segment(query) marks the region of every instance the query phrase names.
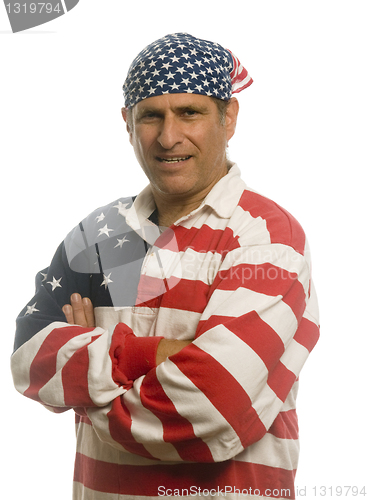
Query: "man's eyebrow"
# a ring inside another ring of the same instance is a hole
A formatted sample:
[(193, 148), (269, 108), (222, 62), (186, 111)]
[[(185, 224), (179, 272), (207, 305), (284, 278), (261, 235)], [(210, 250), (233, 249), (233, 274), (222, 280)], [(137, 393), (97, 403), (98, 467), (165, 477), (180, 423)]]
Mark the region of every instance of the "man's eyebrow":
[(195, 104), (189, 104), (184, 106), (176, 107), (175, 110), (177, 112), (182, 112), (190, 110), (192, 111), (196, 111), (201, 113), (205, 113), (208, 112), (208, 107)]
[(148, 113), (148, 114), (153, 113), (158, 113), (160, 112), (159, 109), (152, 107), (148, 107), (149, 106), (145, 107), (141, 107), (138, 111), (137, 109), (137, 118), (139, 118)]
[[(173, 108), (174, 112), (179, 114), (188, 111), (195, 111), (201, 113), (208, 113), (208, 106), (203, 106), (196, 104), (189, 104), (187, 105), (178, 106)], [(136, 118), (138, 119), (142, 117), (147, 114), (156, 114), (158, 115), (164, 112), (159, 108), (149, 106), (145, 106), (140, 108), (137, 112)]]

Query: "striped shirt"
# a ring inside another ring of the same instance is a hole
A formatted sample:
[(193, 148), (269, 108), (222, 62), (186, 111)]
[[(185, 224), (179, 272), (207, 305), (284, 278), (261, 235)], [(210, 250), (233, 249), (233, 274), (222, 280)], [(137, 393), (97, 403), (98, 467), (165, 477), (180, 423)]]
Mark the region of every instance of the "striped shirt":
[[(227, 175), (218, 182), (198, 208), (162, 232), (152, 220), (155, 205), (149, 185), (134, 199), (120, 199), (92, 213), (70, 233), (58, 249), (49, 267), (36, 276), (36, 294), (19, 315), (12, 364), (14, 383), (19, 392), (37, 401), (55, 413), (73, 409), (76, 415), (77, 443), (74, 482), (74, 499), (94, 500), (147, 499), (209, 496), (234, 500), (244, 497), (295, 498), (294, 483), (299, 451), (297, 418), (295, 405), (300, 371), (319, 336), (318, 307), (311, 279), (309, 251), (303, 230), (296, 220), (279, 205), (248, 188), (241, 179), (238, 167), (234, 164)], [(95, 308), (96, 328), (68, 325), (61, 309), (73, 292), (90, 297)], [(162, 337), (169, 339), (194, 340), (191, 344), (156, 367), (154, 352)]]

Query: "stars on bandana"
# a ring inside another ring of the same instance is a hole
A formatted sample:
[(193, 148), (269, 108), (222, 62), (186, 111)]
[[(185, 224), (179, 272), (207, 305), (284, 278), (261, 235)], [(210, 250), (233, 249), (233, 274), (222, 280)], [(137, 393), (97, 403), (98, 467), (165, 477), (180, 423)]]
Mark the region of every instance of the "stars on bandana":
[[(127, 107), (131, 107), (139, 101), (148, 97), (168, 93), (194, 93), (217, 97), (226, 100), (230, 99), (232, 91), (232, 83), (230, 73), (233, 68), (233, 61), (231, 53), (216, 43), (201, 40), (184, 33), (180, 33), (172, 35), (168, 35), (146, 47), (133, 62), (131, 66), (123, 88)], [(208, 78), (212, 75), (217, 75), (213, 78)]]

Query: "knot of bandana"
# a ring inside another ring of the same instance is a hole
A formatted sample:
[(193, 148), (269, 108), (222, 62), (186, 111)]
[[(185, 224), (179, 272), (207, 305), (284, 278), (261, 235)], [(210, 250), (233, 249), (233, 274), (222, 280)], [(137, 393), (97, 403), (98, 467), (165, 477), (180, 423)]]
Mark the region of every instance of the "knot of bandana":
[(216, 43), (199, 39), (185, 33), (176, 33), (164, 37), (154, 42), (141, 51), (131, 64), (123, 88), (126, 109), (130, 108), (145, 98), (171, 93), (189, 93), (205, 95), (228, 101), (233, 94), (241, 91), (250, 85), (253, 81), (249, 76), (247, 71), (236, 57), (228, 50)]

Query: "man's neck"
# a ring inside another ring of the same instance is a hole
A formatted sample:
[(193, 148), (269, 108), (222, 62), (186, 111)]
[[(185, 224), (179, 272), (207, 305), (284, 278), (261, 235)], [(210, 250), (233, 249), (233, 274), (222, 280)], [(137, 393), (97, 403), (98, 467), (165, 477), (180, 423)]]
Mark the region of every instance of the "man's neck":
[[(192, 196), (174, 194), (170, 195), (157, 192), (153, 190), (153, 194), (158, 213), (159, 226), (169, 227), (179, 219), (189, 214), (200, 206), (203, 201), (215, 185), (221, 179), (217, 179), (213, 184), (209, 185), (206, 190), (199, 192)], [(228, 163), (226, 174), (232, 165)]]
[(164, 206), (159, 203), (157, 204), (159, 225), (165, 227), (169, 227), (175, 222), (181, 218), (187, 215), (200, 206), (202, 199), (199, 202), (181, 205), (172, 205)]

